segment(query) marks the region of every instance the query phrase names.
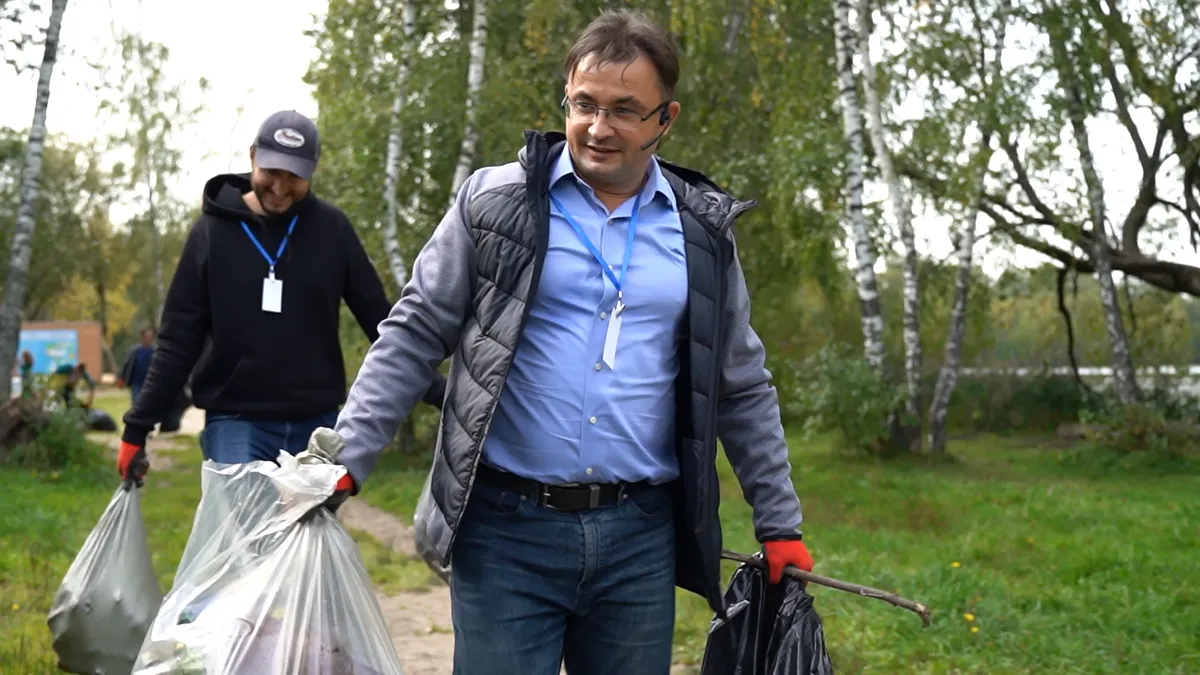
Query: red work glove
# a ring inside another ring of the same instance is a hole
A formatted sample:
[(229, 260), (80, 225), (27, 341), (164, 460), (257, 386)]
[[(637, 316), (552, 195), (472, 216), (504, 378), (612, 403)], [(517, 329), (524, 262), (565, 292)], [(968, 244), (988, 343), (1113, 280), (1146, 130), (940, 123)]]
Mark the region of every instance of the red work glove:
[(336, 484), (334, 493), (324, 504), (334, 513), (342, 503), (351, 496), (354, 489), (354, 482), (348, 472), (340, 478)]
[(338, 481), (335, 486), (335, 492), (321, 504), (313, 508), (302, 517), (299, 522), (308, 522), (322, 509), (326, 509), (332, 514), (336, 514), (338, 509), (351, 495), (355, 486), (354, 482), (350, 475), (346, 472)]
[(149, 468), (149, 463), (144, 447), (121, 441), (117, 461), (117, 469), (122, 479), (127, 485), (134, 484), (138, 487), (143, 486), (143, 479)]
[(767, 562), (769, 583), (774, 584), (781, 582), (784, 568), (790, 565), (811, 573), (813, 567), (813, 560), (801, 538), (765, 541), (763, 545), (764, 555)]

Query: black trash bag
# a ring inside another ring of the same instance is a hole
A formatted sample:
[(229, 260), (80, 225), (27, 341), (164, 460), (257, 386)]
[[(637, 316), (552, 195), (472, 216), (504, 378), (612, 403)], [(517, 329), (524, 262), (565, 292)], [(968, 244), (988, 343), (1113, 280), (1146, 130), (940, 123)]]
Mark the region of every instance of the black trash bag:
[(93, 431), (108, 432), (114, 432), (118, 430), (116, 423), (113, 419), (106, 411), (96, 408), (92, 408), (88, 410), (87, 417), (89, 430)]
[(826, 649), (822, 621), (813, 607), (813, 600), (800, 581), (786, 577), (777, 585), (769, 585), (766, 570), (744, 564), (735, 571), (725, 595), (727, 621), (715, 616), (711, 623), (700, 675), (833, 675), (834, 670)]

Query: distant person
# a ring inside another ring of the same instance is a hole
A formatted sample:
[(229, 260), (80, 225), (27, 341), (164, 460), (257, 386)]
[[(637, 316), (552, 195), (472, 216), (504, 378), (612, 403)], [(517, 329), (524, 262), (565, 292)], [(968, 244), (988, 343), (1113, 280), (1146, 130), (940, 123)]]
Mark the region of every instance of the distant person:
[(129, 387), (131, 394), (131, 404), (136, 402), (149, 371), (150, 363), (155, 350), (154, 344), (154, 332), (148, 328), (141, 331), (139, 344), (131, 349), (121, 369), (121, 379), (124, 385)]
[[(194, 404), (207, 412), (200, 442), (205, 458), (228, 464), (275, 459), (281, 449), (294, 454), (303, 450), (314, 428), (333, 426), (346, 394), (346, 378), (339, 335), (342, 299), (372, 343), (392, 307), (382, 283), (347, 216), (339, 208), (315, 195), (310, 186), (321, 152), (317, 128), (311, 120), (295, 111), (280, 111), (264, 120), (249, 151), (250, 173), (216, 175), (203, 190), (202, 213), (190, 229), (164, 304), (157, 348), (150, 362), (149, 372), (131, 409), (126, 413), (117, 466), (122, 477), (140, 481), (148, 468), (144, 445), (154, 425), (170, 418), (191, 373)], [(440, 408), (446, 380), (439, 378), (425, 391), (424, 401)], [(206, 342), (211, 346), (201, 361)]]
[[(82, 363), (73, 364), (67, 363), (56, 368), (50, 379), (50, 389), (57, 392), (65, 408), (78, 404), (85, 408), (90, 408), (94, 398), (96, 383), (87, 371), (86, 364)], [(81, 381), (87, 385), (89, 392), (86, 402), (81, 402), (76, 399), (75, 392)]]
[(21, 355), (19, 369), (21, 388), (21, 398), (28, 399), (33, 397), (33, 377), (34, 357), (28, 350), (24, 350)]

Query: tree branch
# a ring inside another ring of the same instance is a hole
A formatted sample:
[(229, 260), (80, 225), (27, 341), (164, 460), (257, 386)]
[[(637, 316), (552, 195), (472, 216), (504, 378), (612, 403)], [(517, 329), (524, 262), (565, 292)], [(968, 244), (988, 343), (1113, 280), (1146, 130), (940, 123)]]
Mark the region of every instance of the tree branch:
[[(889, 592), (836, 579), (808, 572), (789, 565), (783, 570), (783, 574), (792, 578), (866, 597), (875, 598), (915, 613), (920, 617), (925, 627), (931, 625), (931, 613), (925, 605)], [(766, 563), (759, 558), (726, 550), (721, 552), (721, 557), (761, 570), (766, 569)]]
[(1072, 372), (1078, 388), (1085, 391), (1090, 391), (1090, 389), (1081, 377), (1075, 351), (1075, 341), (1072, 318), (1065, 301), (1065, 283), (1067, 275), (1071, 268), (1064, 265), (1058, 269), (1057, 275), (1056, 288), (1058, 307), (1060, 313), (1063, 317), (1067, 333), (1067, 353)]
[(1116, 69), (1106, 45), (1104, 49), (1099, 50), (1099, 62), (1102, 72), (1109, 83), (1117, 106), (1117, 116), (1128, 132), (1137, 153), (1139, 161), (1143, 167), (1143, 175), (1145, 175), (1149, 157), (1145, 144), (1129, 111), (1128, 102), (1128, 95), (1117, 74)]
[(1060, 227), (1061, 223), (1056, 213), (1041, 200), (1033, 186), (1016, 146), (1006, 133), (1000, 136), (1000, 143), (1013, 166), (1018, 184), (1033, 207), (1051, 224), (1056, 227)]

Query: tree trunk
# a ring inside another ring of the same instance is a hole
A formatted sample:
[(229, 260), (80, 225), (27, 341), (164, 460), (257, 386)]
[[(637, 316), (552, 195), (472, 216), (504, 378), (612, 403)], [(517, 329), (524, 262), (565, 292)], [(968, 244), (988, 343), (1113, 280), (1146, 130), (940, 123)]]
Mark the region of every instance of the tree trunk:
[(884, 122), (875, 70), (869, 52), (871, 0), (859, 0), (858, 8), (859, 44), (865, 80), (865, 90), (871, 140), (884, 179), (888, 187), (892, 211), (897, 224), (904, 251), (903, 266), (903, 339), (905, 350), (905, 370), (907, 390), (904, 410), (918, 425), (914, 450), (920, 450), (920, 423), (921, 363), (919, 265), (911, 214), (911, 202), (894, 168), (884, 131)]
[(154, 260), (154, 265), (156, 296), (153, 325), (156, 331), (160, 328), (165, 297), (165, 287), (163, 269), (160, 234), (157, 226), (155, 202), (157, 177), (156, 173), (152, 173), (148, 178), (149, 199), (148, 204), (148, 216), (152, 245), (152, 253)]
[[(1010, 8), (1010, 0), (1001, 0), (997, 12), (997, 39), (993, 61), (989, 70), (981, 61), (980, 75), (986, 90), (986, 119), (982, 126), (978, 172), (975, 183), (971, 212), (964, 221), (957, 241), (956, 254), (959, 263), (956, 277), (954, 300), (944, 350), (943, 362), (938, 375), (930, 408), (929, 448), (932, 453), (944, 453), (946, 448), (948, 407), (957, 383), (969, 296), (977, 224), (985, 191), (987, 170), (992, 151), (991, 146), (998, 106), (1002, 55), (1006, 39), (1006, 24)], [(979, 38), (983, 42), (983, 31), (981, 26)]]
[(1081, 115), (1076, 118), (1073, 114), (1072, 125), (1087, 185), (1092, 224), (1092, 248), (1091, 253), (1095, 266), (1105, 318), (1105, 325), (1112, 352), (1114, 380), (1117, 395), (1122, 405), (1129, 405), (1139, 402), (1140, 396), (1129, 342), (1119, 304), (1116, 285), (1113, 279), (1104, 224), (1104, 192), (1095, 168), (1087, 137), (1087, 132)]
[(453, 203), (460, 188), (470, 175), (474, 161), (478, 139), (478, 126), (476, 122), (479, 105), (479, 98), (483, 82), (488, 29), (487, 16), (487, 0), (474, 0), (473, 27), (469, 48), (469, 62), (466, 100), (465, 105), (465, 128), (450, 193), (450, 202)]
[(107, 313), (107, 301), (105, 284), (102, 277), (99, 277), (96, 282), (96, 291), (98, 298), (98, 317), (101, 329), (102, 338), (107, 340), (108, 336)]
[(27, 277), (31, 260), (33, 236), (36, 223), (36, 211), (39, 198), (42, 160), (46, 131), (46, 120), (50, 91), (50, 83), (56, 61), (60, 31), (68, 0), (53, 0), (46, 34), (43, 57), (39, 70), (33, 118), (27, 144), (22, 177), (21, 195), (14, 228), (3, 304), (0, 308), (0, 362), (3, 366), (4, 377), (0, 377), (0, 401), (7, 401), (11, 393), (11, 381), (8, 376), (9, 370), (16, 359), (22, 318), (21, 310), (25, 301)]
[(1067, 113), (1079, 155), (1087, 193), (1091, 226), (1091, 247), (1089, 252), (1094, 263), (1111, 351), (1115, 390), (1122, 405), (1130, 405), (1139, 402), (1141, 398), (1136, 378), (1129, 341), (1120, 309), (1118, 294), (1113, 277), (1106, 229), (1104, 188), (1096, 170), (1088, 136), (1081, 85), (1074, 64), (1063, 40), (1052, 37), (1053, 49), (1066, 99)]
[(411, 44), (415, 29), (415, 0), (405, 0), (402, 11), (403, 39), (396, 82), (396, 92), (391, 111), (385, 168), (384, 189), (384, 199), (386, 206), (386, 218), (383, 230), (384, 246), (389, 268), (395, 287), (400, 291), (407, 282), (407, 268), (398, 240), (398, 228), (399, 210), (396, 192), (398, 183), (403, 145), (401, 117), (407, 96), (407, 84), (412, 48)]
[(848, 214), (855, 242), (856, 260), (856, 283), (861, 309), (865, 357), (881, 376), (886, 376), (884, 369), (883, 323), (876, 276), (873, 266), (876, 258), (862, 207), (863, 175), (863, 154), (862, 117), (858, 101), (856, 80), (852, 66), (856, 41), (849, 15), (850, 0), (835, 0), (835, 37), (841, 104), (847, 145), (846, 156), (846, 194)]
[(947, 439), (947, 425), (948, 407), (956, 384), (959, 370), (973, 263), (972, 259), (980, 208), (984, 193), (988, 162), (991, 155), (991, 133), (985, 133), (981, 146), (981, 153), (972, 212), (965, 218), (957, 238), (956, 254), (958, 266), (955, 284), (954, 301), (945, 344), (943, 362), (938, 375), (930, 408), (929, 448), (932, 453), (944, 453)]
[[(399, 244), (398, 235), (399, 206), (396, 193), (398, 184), (403, 146), (403, 130), (401, 118), (407, 97), (409, 72), (413, 49), (412, 41), (415, 33), (416, 11), (415, 0), (405, 0), (402, 9), (403, 46), (401, 50), (396, 81), (396, 91), (391, 110), (385, 167), (384, 186), (384, 199), (386, 206), (386, 218), (383, 230), (384, 246), (389, 268), (397, 293), (402, 291), (407, 282), (407, 266)], [(410, 414), (399, 426), (397, 442), (402, 452), (408, 452), (413, 447), (415, 436), (414, 422)]]

